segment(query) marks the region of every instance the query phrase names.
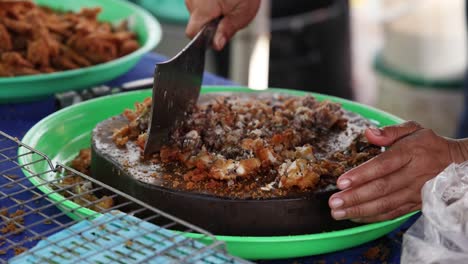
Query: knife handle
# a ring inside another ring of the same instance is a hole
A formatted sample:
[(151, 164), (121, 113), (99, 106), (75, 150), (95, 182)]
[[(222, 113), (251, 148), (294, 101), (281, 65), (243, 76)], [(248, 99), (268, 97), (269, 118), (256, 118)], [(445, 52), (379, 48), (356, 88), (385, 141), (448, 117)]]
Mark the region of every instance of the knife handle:
[(204, 40), (204, 42), (207, 47), (211, 47), (211, 44), (213, 40), (213, 38), (215, 34), (220, 21), (223, 17), (223, 15), (212, 20), (205, 25), (202, 29), (200, 33), (203, 36), (201, 36)]

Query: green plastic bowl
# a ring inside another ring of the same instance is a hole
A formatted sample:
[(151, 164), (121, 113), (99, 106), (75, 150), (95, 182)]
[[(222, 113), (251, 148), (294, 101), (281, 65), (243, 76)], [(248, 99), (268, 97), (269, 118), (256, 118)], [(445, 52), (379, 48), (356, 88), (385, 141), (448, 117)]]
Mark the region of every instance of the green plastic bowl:
[(35, 2), (39, 5), (47, 6), (53, 9), (63, 11), (78, 11), (83, 7), (94, 7), (98, 6), (103, 7), (98, 19), (102, 21), (117, 22), (125, 19), (129, 19), (130, 30), (136, 33), (141, 47), (137, 50), (129, 54), (114, 60), (105, 63), (83, 68), (53, 73), (13, 77), (0, 77), (0, 103), (6, 103), (36, 100), (48, 95), (69, 90), (74, 90), (83, 89), (112, 79), (126, 72), (136, 64), (142, 55), (152, 50), (159, 43), (162, 34), (161, 27), (157, 20), (149, 13), (135, 4), (122, 0), (90, 0), (68, 1), (46, 0), (36, 0)]
[[(51, 158), (53, 162), (67, 163), (75, 157), (80, 149), (90, 147), (91, 133), (96, 124), (112, 116), (118, 115), (126, 108), (132, 108), (136, 101), (140, 101), (151, 95), (151, 90), (144, 90), (108, 96), (92, 100), (63, 109), (45, 118), (28, 131), (22, 142), (41, 151)], [(393, 220), (365, 225), (353, 228), (330, 232), (290, 236), (262, 237), (216, 236), (220, 240), (225, 241), (229, 252), (234, 255), (249, 259), (274, 259), (298, 257), (326, 253), (340, 250), (355, 246), (375, 239), (386, 234), (399, 226), (413, 214), (409, 214)], [(300, 96), (311, 94), (320, 100), (326, 99), (340, 103), (347, 110), (358, 113), (379, 126), (384, 126), (401, 123), (402, 119), (368, 106), (338, 98), (319, 94), (281, 89), (270, 89), (265, 92), (280, 92)], [(219, 92), (253, 92), (249, 88), (241, 87), (221, 87), (209, 86), (202, 88), (202, 93)], [(82, 216), (89, 216), (97, 213), (81, 207), (70, 201), (66, 201), (63, 205), (68, 212), (72, 211)], [(29, 166), (30, 172), (24, 171), (27, 176), (32, 176), (31, 172), (39, 173), (49, 169), (47, 162), (39, 162)], [(28, 164), (32, 162), (31, 155), (20, 156), (28, 151), (21, 147), (19, 155), (19, 164)], [(48, 198), (56, 202), (63, 200), (63, 197), (55, 193)], [(45, 193), (50, 193), (51, 189), (47, 185), (43, 185), (38, 188)], [(37, 177), (29, 178), (35, 186), (39, 185), (42, 181)], [(200, 234), (187, 234), (194, 238), (201, 238)], [(210, 240), (202, 238), (201, 242), (211, 243)], [(71, 216), (76, 218), (76, 214)]]
[(387, 77), (400, 82), (411, 85), (415, 88), (433, 89), (437, 90), (454, 91), (459, 91), (463, 90), (464, 84), (464, 76), (460, 76), (459, 78), (442, 80), (444, 79), (436, 80), (438, 79), (430, 79), (406, 73), (389, 65), (385, 62), (382, 54), (378, 53), (375, 57), (373, 65), (375, 71), (380, 74)]

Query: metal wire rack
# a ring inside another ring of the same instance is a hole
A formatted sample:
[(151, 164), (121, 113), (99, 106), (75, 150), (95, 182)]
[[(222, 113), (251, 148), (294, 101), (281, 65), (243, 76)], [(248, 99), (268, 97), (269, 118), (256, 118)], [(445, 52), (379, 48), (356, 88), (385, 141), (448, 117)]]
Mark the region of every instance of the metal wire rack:
[[(199, 228), (165, 213), (69, 167), (60, 163), (53, 163), (47, 156), (0, 131), (0, 263), (178, 263), (247, 263), (249, 262), (227, 254), (224, 242), (218, 240), (211, 234)], [(189, 233), (197, 233), (206, 243), (189, 238)], [(28, 164), (20, 164), (17, 159), (28, 156)], [(32, 168), (38, 164), (43, 164), (45, 169), (39, 172)], [(35, 187), (30, 181), (36, 181)], [(17, 152), (23, 148), (27, 151)]]

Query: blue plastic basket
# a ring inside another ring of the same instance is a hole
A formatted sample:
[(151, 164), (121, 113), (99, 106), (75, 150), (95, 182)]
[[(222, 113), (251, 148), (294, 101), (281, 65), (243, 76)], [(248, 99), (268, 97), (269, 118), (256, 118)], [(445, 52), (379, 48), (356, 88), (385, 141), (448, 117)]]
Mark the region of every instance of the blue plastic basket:
[(103, 215), (91, 220), (84, 220), (41, 241), (32, 249), (10, 260), (10, 263), (55, 263), (59, 264), (84, 262), (91, 263), (178, 263), (182, 262), (210, 264), (225, 263), (238, 263), (233, 258), (222, 251), (207, 247), (206, 245), (186, 237), (181, 234), (161, 227), (120, 212), (114, 211)]

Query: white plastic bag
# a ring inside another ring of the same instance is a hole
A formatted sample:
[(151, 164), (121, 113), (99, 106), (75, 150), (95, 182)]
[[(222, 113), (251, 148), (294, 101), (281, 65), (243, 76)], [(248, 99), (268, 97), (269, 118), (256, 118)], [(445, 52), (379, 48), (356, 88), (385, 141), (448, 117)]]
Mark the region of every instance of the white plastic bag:
[(422, 208), (423, 216), (418, 219), (405, 234), (403, 238), (403, 245), (401, 263), (468, 263), (468, 162), (461, 164), (452, 164), (436, 177), (425, 184), (422, 190)]

